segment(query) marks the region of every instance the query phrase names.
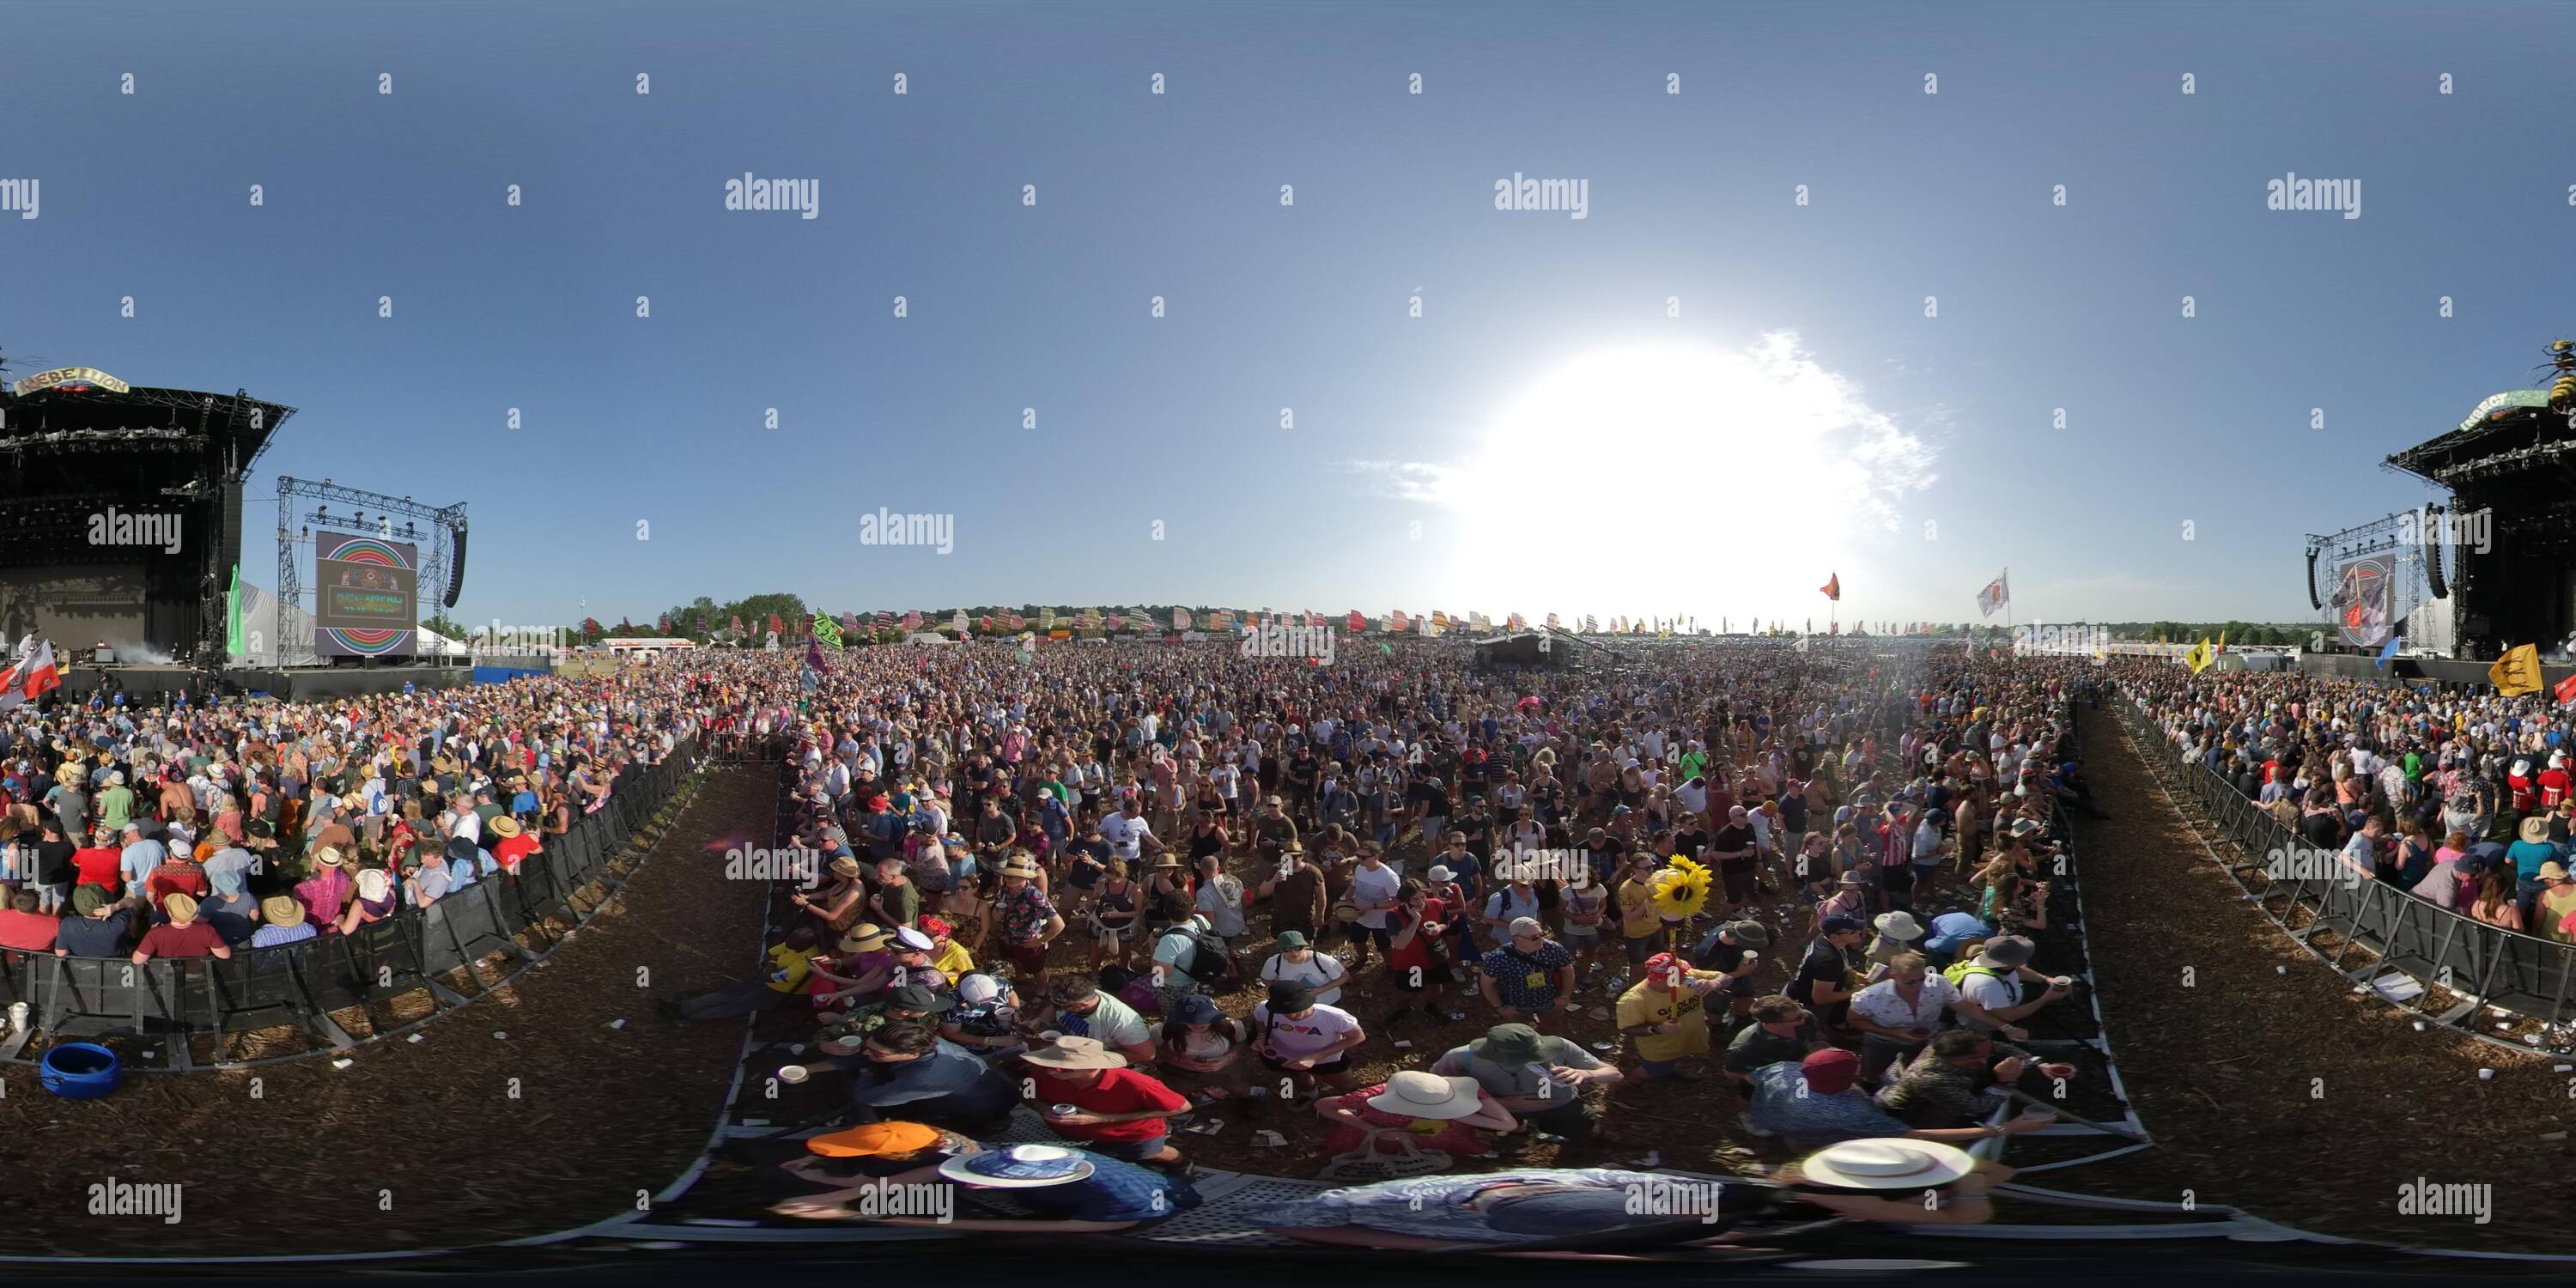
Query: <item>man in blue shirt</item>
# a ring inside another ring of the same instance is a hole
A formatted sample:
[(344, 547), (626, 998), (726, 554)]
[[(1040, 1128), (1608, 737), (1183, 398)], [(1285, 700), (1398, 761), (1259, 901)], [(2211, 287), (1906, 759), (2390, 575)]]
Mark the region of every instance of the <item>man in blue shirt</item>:
[(1020, 1091), (1009, 1077), (964, 1048), (940, 1038), (934, 1030), (919, 1022), (897, 1021), (870, 1034), (859, 1053), (806, 1067), (813, 1073), (836, 1067), (848, 1077), (855, 1122), (901, 1119), (920, 1122), (973, 1135), (995, 1135), (1005, 1128)]
[(1930, 926), (1930, 933), (1922, 947), (1936, 964), (1946, 964), (1953, 959), (1957, 948), (1971, 939), (1992, 938), (1995, 930), (1968, 912), (1954, 910), (1934, 917)]

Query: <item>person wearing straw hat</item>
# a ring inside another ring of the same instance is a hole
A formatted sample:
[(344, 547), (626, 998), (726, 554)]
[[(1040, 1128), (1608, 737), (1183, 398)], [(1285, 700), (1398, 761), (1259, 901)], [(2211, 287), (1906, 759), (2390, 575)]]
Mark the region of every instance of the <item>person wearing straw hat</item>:
[(325, 845), (312, 852), (313, 874), (294, 888), (295, 895), (305, 907), (317, 930), (336, 930), (343, 913), (355, 893), (355, 883), (346, 870), (346, 862), (342, 851)]
[(139, 966), (155, 958), (185, 958), (209, 956), (228, 960), (233, 952), (213, 926), (198, 917), (199, 903), (187, 894), (173, 893), (164, 899), (162, 904), (169, 921), (146, 932), (130, 959)]
[(1044, 975), (1048, 945), (1065, 930), (1066, 921), (1037, 884), (1041, 870), (1027, 854), (1015, 851), (1005, 860), (1000, 872), (995, 914), (1004, 953), (1023, 985), (1034, 985)]
[(1332, 1126), (1322, 1146), (1325, 1155), (1339, 1155), (1360, 1149), (1366, 1142), (1376, 1152), (1396, 1152), (1399, 1142), (1374, 1135), (1382, 1130), (1410, 1135), (1415, 1146), (1459, 1158), (1487, 1156), (1492, 1152), (1479, 1131), (1506, 1133), (1519, 1129), (1519, 1120), (1490, 1096), (1473, 1076), (1445, 1076), (1417, 1069), (1396, 1072), (1382, 1084), (1319, 1100), (1315, 1111)]
[(519, 820), (511, 814), (500, 814), (493, 817), (488, 828), (494, 840), (489, 852), (504, 871), (515, 876), (528, 855), (543, 851), (537, 837), (527, 834)]
[(1956, 1145), (1907, 1137), (1844, 1140), (1783, 1166), (1771, 1179), (1800, 1200), (1851, 1219), (1905, 1224), (1979, 1224), (1992, 1220), (1990, 1189), (2015, 1175), (2013, 1168), (1977, 1159)]
[(265, 948), (315, 939), (317, 933), (308, 920), (304, 906), (292, 897), (285, 895), (273, 895), (261, 901), (260, 909), (263, 922), (250, 938), (250, 947)]
[(1191, 1102), (1158, 1079), (1129, 1067), (1129, 1060), (1096, 1038), (1063, 1036), (1051, 1042), (1033, 1046), (1020, 1057), (1031, 1069), (1031, 1091), (1049, 1128), (1099, 1154), (1166, 1169), (1181, 1162), (1181, 1154), (1170, 1146), (1168, 1115), (1188, 1111)]

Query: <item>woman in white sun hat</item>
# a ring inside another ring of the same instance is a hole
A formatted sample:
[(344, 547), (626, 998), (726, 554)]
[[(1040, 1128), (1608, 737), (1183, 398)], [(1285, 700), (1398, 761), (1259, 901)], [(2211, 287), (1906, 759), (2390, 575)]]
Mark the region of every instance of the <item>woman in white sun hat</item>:
[(1902, 1138), (1875, 1138), (1838, 1142), (1786, 1165), (1772, 1178), (1800, 1199), (1852, 1219), (1921, 1224), (1978, 1224), (1992, 1219), (1989, 1190), (2014, 1175), (2013, 1169), (1976, 1158), (1963, 1149), (1945, 1143)]
[[(1478, 1131), (1509, 1132), (1517, 1128), (1519, 1120), (1484, 1091), (1476, 1079), (1464, 1076), (1445, 1077), (1417, 1069), (1395, 1072), (1385, 1083), (1317, 1101), (1317, 1113), (1333, 1126), (1322, 1148), (1328, 1156), (1356, 1151), (1374, 1132), (1385, 1130), (1410, 1134), (1416, 1146), (1459, 1158), (1485, 1156), (1491, 1151)], [(1380, 1138), (1375, 1145), (1379, 1152), (1395, 1152), (1394, 1141)]]

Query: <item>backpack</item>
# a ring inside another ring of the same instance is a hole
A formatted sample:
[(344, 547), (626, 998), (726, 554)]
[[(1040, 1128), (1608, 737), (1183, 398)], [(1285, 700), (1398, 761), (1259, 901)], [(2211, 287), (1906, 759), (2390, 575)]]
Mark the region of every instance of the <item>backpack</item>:
[(1236, 967), (1230, 948), (1223, 939), (1210, 932), (1184, 925), (1174, 927), (1168, 933), (1182, 934), (1189, 938), (1194, 948), (1190, 967), (1185, 974), (1200, 984), (1229, 985), (1235, 981)]

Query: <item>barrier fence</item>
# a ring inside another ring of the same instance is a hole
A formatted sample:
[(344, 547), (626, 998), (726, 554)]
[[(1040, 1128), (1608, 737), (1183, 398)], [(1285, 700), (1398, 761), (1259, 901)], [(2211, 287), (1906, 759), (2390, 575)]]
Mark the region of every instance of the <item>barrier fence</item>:
[[(329, 1013), (425, 993), (437, 1014), (474, 1000), (454, 985), (489, 992), (472, 966), (496, 953), (510, 959), (510, 975), (541, 957), (593, 915), (575, 897), (596, 883), (612, 891), (624, 882), (606, 866), (645, 821), (670, 800), (696, 769), (697, 745), (691, 738), (656, 765), (631, 767), (615, 781), (605, 806), (573, 820), (569, 830), (523, 860), (515, 877), (498, 871), (423, 908), (403, 906), (393, 915), (355, 930), (271, 948), (236, 947), (230, 959), (79, 958), (0, 950), (0, 1006), (28, 1003), (33, 1027), (57, 1039), (114, 1035), (169, 1038), (173, 1068), (192, 1067), (188, 1039), (296, 1024), (335, 1051), (384, 1034), (353, 1038)], [(26, 1035), (17, 1034), (0, 1049), (13, 1056)]]
[[(2359, 984), (2398, 974), (2424, 988), (2411, 996), (2381, 995), (2411, 1011), (2493, 1041), (2473, 1023), (2483, 1004), (2541, 1019), (2554, 1029), (2566, 1020), (2576, 988), (2576, 946), (2504, 929), (2431, 903), (2342, 862), (2338, 853), (2311, 845), (2204, 763), (2181, 764), (2178, 749), (2134, 697), (2123, 694), (2118, 709), (2145, 749), (2152, 772), (2187, 793), (2238, 847), (2239, 856), (2221, 860), (2248, 898), (2291, 936)], [(2438, 1013), (2424, 1004), (2435, 985), (2454, 995), (2455, 1002)], [(2345, 965), (2355, 946), (2367, 950), (2377, 959), (2354, 967)], [(2262, 872), (2269, 882), (2258, 892), (2245, 877)], [(2329, 949), (2316, 942), (2329, 934), (2338, 941)]]

